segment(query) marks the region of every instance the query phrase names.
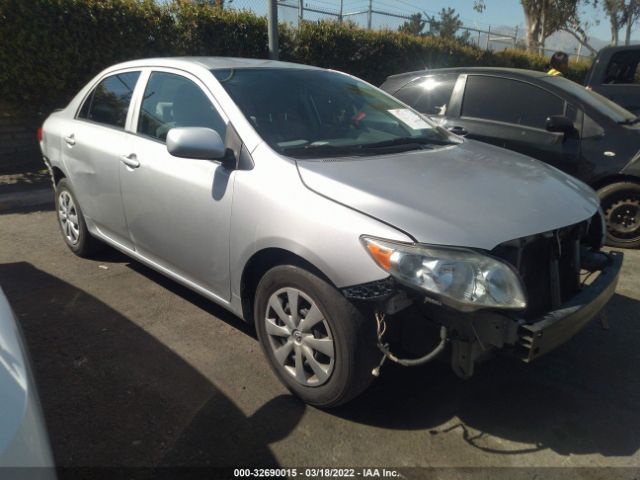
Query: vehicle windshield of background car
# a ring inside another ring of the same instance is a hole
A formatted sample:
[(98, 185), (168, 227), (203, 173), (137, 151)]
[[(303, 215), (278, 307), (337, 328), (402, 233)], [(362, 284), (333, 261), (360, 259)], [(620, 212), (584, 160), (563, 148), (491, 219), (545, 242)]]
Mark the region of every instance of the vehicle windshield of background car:
[(425, 117), (365, 83), (349, 76), (335, 72), (308, 69), (260, 68), (217, 69), (212, 72), (259, 134), (273, 149), (283, 154), (297, 158), (308, 158), (376, 155), (407, 150), (430, 149), (462, 141), (429, 121)]
[(631, 112), (594, 91), (588, 90), (583, 86), (565, 78), (557, 77), (552, 77), (544, 78), (544, 81), (560, 87), (572, 95), (578, 98), (582, 101), (590, 105), (600, 113), (608, 117), (612, 120), (618, 123), (629, 123), (634, 121), (637, 117)]

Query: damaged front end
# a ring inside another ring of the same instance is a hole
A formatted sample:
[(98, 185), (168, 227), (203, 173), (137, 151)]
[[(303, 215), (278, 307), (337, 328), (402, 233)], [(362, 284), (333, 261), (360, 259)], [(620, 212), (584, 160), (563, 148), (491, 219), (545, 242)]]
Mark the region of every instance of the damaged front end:
[[(449, 351), (454, 372), (463, 379), (473, 375), (475, 364), (499, 349), (529, 362), (565, 343), (599, 313), (615, 292), (623, 257), (621, 252), (601, 252), (603, 229), (601, 214), (597, 213), (591, 219), (566, 227), (505, 242), (488, 252), (477, 252), (487, 258), (495, 259), (495, 265), (489, 262), (468, 273), (473, 288), (463, 285), (455, 297), (443, 290), (455, 284), (457, 274), (455, 260), (436, 267), (427, 255), (434, 255), (428, 247), (423, 249), (421, 265), (411, 267), (406, 275), (398, 272), (406, 260), (397, 255), (393, 245), (377, 242), (372, 257), (392, 274), (387, 279), (343, 289), (343, 294), (351, 300), (365, 303), (371, 307), (377, 323), (378, 347), (381, 351), (381, 364), (387, 359), (408, 366), (425, 363)], [(411, 322), (417, 326), (416, 319), (431, 326), (431, 338), (414, 335), (424, 340), (421, 353), (405, 348), (405, 355), (392, 352), (400, 346), (399, 338), (413, 338)], [(391, 330), (411, 330), (399, 335)], [(437, 284), (448, 282), (443, 288)], [(379, 374), (379, 367), (371, 373)], [(417, 281), (412, 275), (421, 276)], [(505, 282), (519, 284), (509, 286)]]

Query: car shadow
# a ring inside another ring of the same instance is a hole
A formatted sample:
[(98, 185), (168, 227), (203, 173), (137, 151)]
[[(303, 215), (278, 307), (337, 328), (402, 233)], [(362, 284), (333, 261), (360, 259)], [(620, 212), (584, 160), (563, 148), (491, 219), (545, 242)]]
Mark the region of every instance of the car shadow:
[[(532, 364), (525, 364), (514, 358), (500, 356), (480, 365), (473, 379), (465, 381), (456, 378), (446, 363), (438, 362), (415, 368), (406, 368), (387, 363), (383, 366), (381, 378), (360, 397), (349, 404), (328, 413), (359, 423), (392, 429), (427, 429), (430, 436), (461, 434), (463, 439), (472, 446), (486, 452), (509, 455), (549, 449), (563, 455), (597, 453), (607, 456), (630, 456), (640, 449), (640, 434), (634, 426), (640, 424), (640, 378), (633, 366), (640, 363), (640, 302), (624, 295), (616, 294), (606, 308), (609, 329), (605, 330), (599, 321), (595, 321), (568, 343)], [(233, 326), (255, 337), (252, 327), (199, 295), (123, 255), (129, 267)], [(491, 437), (528, 445), (519, 448), (497, 449)]]
[(117, 263), (124, 264), (132, 270), (186, 300), (197, 307), (233, 327), (256, 340), (257, 336), (254, 327), (227, 310), (211, 301), (201, 295), (137, 261), (110, 247), (106, 248), (92, 257), (92, 260), (101, 263)]
[[(466, 381), (458, 379), (445, 362), (438, 362), (415, 368), (406, 368), (387, 363), (383, 366), (381, 377), (364, 394), (345, 406), (328, 411), (333, 415), (359, 423), (392, 429), (428, 430), (430, 436), (461, 434), (463, 439), (473, 447), (490, 453), (510, 455), (550, 449), (562, 455), (597, 453), (607, 456), (630, 456), (640, 449), (640, 434), (634, 426), (640, 424), (640, 378), (633, 366), (640, 363), (640, 302), (624, 295), (616, 294), (606, 308), (609, 329), (605, 330), (600, 322), (594, 321), (573, 339), (555, 351), (531, 364), (525, 364), (514, 358), (499, 356), (478, 367), (474, 377)], [(129, 267), (234, 327), (255, 338), (253, 328), (232, 314), (181, 285), (117, 252), (107, 253), (113, 261), (126, 262)], [(491, 437), (528, 445), (520, 448), (497, 449)]]
[[(61, 478), (78, 478), (76, 467), (91, 466), (127, 467), (131, 466), (168, 467), (185, 465), (206, 467), (257, 466), (279, 466), (268, 444), (287, 436), (296, 426), (304, 412), (304, 405), (286, 394), (272, 399), (250, 416), (245, 415), (230, 398), (172, 350), (121, 314), (86, 292), (24, 262), (0, 264), (0, 282), (24, 332), (47, 425), (56, 464), (67, 468), (60, 471)], [(113, 260), (120, 254), (104, 253)], [(156, 479), (162, 470), (151, 475)]]
[[(427, 429), (430, 436), (458, 434), (472, 447), (496, 454), (519, 454), (548, 448), (562, 455), (598, 453), (604, 456), (631, 456), (640, 449), (640, 377), (637, 373), (637, 366), (640, 362), (640, 301), (621, 295), (615, 295), (606, 309), (609, 327), (607, 331), (600, 322), (594, 322), (568, 343), (532, 364), (525, 364), (514, 358), (497, 357), (479, 366), (474, 377), (466, 381), (455, 378), (447, 364), (435, 363), (412, 369), (387, 364), (382, 369), (380, 381), (352, 403), (334, 411), (335, 415), (356, 422), (391, 429)], [(497, 448), (500, 442), (492, 441), (490, 437), (526, 444), (521, 448), (513, 447)]]

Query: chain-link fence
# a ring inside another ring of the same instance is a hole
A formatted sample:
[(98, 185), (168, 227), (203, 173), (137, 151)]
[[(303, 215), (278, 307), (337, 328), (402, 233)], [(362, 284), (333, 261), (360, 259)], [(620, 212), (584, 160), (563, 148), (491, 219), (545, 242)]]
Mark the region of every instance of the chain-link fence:
[[(396, 30), (410, 20), (412, 14), (420, 13), (427, 22), (426, 30), (429, 29), (427, 14), (416, 9), (412, 12), (411, 4), (403, 2), (392, 5), (396, 1), (388, 0), (278, 0), (278, 21), (296, 25), (302, 21), (315, 22), (325, 20), (344, 22), (351, 22), (365, 29), (385, 29)], [(526, 41), (524, 28), (488, 25), (483, 27), (464, 25), (457, 30), (457, 35), (471, 44), (487, 50), (498, 51), (510, 48), (525, 48)], [(252, 11), (259, 15), (266, 15), (267, 0), (224, 0), (224, 8), (243, 9)], [(578, 50), (569, 55), (578, 60), (585, 54)], [(545, 55), (550, 56), (555, 50), (545, 49)], [(213, 5), (217, 0), (209, 0)]]
[[(300, 0), (278, 0), (278, 15), (279, 21), (296, 25), (301, 21), (308, 21), (312, 22), (327, 20), (350, 22), (367, 29), (385, 29), (396, 30), (411, 19), (411, 15), (407, 10), (393, 11), (390, 4), (378, 2), (374, 0), (314, 0), (310, 1)], [(495, 50), (514, 47), (519, 45), (518, 28), (501, 27), (493, 29), (489, 26), (486, 30), (464, 25), (459, 29), (458, 34), (463, 36), (470, 42), (480, 47)], [(250, 10), (259, 15), (266, 15), (267, 0), (226, 0), (223, 7), (241, 10)], [(425, 13), (417, 11), (413, 13)], [(426, 14), (423, 18), (427, 19)]]

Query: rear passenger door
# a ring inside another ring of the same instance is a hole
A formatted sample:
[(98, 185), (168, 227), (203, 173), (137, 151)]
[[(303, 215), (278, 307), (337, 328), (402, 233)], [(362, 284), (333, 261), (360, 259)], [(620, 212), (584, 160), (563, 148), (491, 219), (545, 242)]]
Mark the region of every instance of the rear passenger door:
[[(502, 147), (542, 160), (570, 173), (576, 172), (578, 165), (580, 142), (578, 132), (579, 126), (575, 111), (569, 109), (564, 100), (553, 93), (525, 81), (493, 76), (492, 75), (467, 75), (459, 115), (448, 117), (444, 125), (451, 130), (465, 131), (467, 137)], [(576, 117), (576, 133), (568, 135), (546, 131), (546, 118), (553, 115), (564, 115)]]
[(120, 245), (131, 248), (120, 193), (119, 173), (122, 156), (127, 153), (130, 134), (124, 130), (131, 113), (130, 105), (134, 89), (141, 74), (140, 70), (124, 70), (104, 76), (85, 98), (74, 120), (68, 123), (67, 129), (64, 133), (63, 160), (79, 203), (89, 227), (98, 229), (101, 233)]

